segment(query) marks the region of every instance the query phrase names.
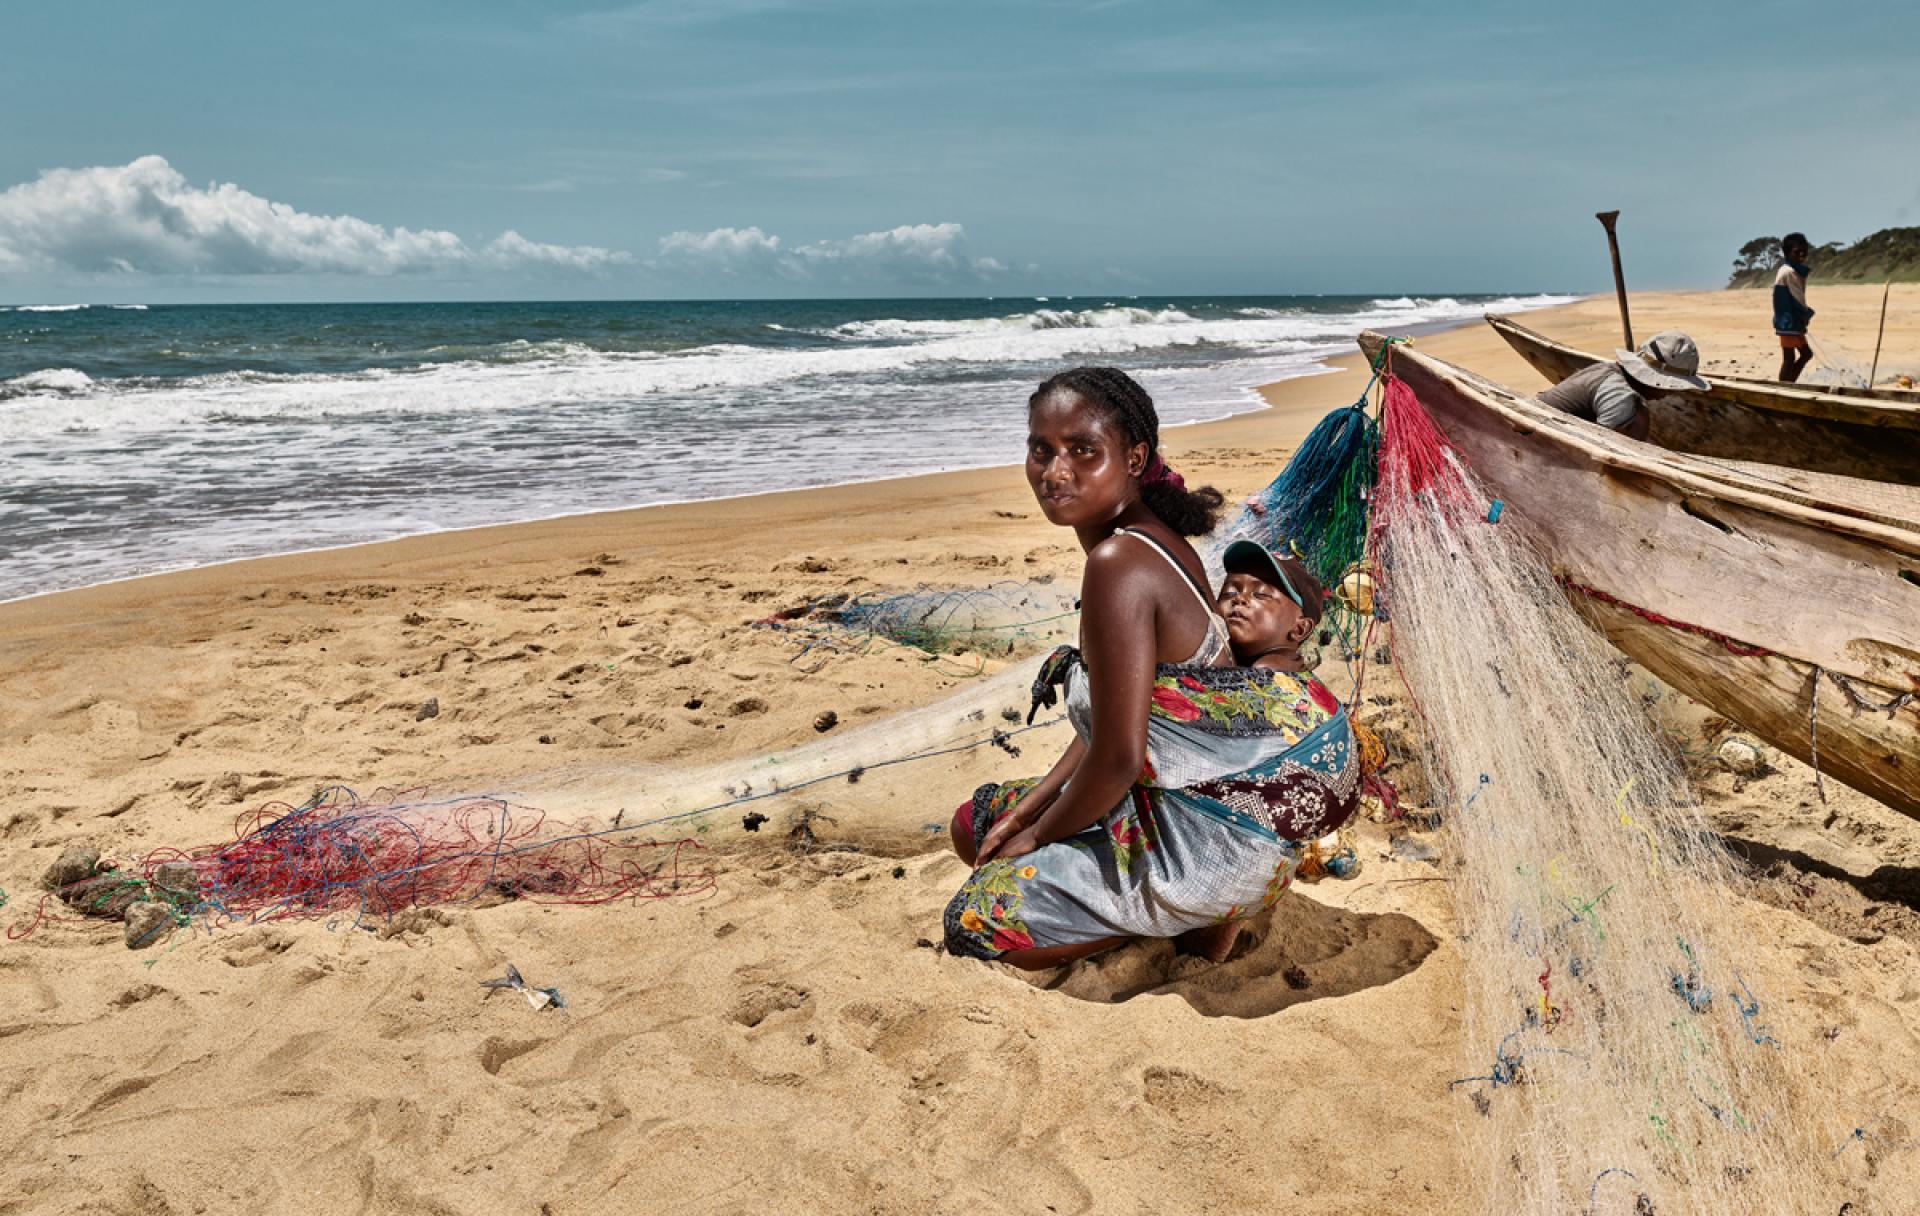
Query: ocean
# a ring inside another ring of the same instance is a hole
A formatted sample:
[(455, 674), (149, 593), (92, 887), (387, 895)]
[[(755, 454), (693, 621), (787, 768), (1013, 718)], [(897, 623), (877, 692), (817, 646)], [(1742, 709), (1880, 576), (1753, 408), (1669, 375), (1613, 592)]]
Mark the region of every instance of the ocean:
[(1365, 326), (1417, 332), (1493, 309), (1514, 312), (1572, 297), (1116, 297), (901, 300), (0, 307), (0, 600), (215, 562), (480, 525), (1015, 462), (1021, 457), (1025, 398), (1035, 382), (1066, 366), (1096, 362), (1127, 368), (1154, 394), (1164, 426), (1193, 423), (1260, 408), (1254, 386), (1317, 372)]

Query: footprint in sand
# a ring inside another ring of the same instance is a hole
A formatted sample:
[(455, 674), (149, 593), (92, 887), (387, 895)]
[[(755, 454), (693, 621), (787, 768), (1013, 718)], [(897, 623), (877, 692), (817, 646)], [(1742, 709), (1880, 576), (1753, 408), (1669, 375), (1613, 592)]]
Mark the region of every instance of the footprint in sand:
[(1197, 1109), (1212, 1105), (1227, 1093), (1223, 1086), (1180, 1068), (1156, 1065), (1145, 1068), (1142, 1079), (1145, 1100), (1150, 1105), (1172, 1116), (1182, 1117), (1192, 1113)]
[(221, 954), (222, 960), (232, 967), (250, 967), (271, 961), (277, 956), (286, 953), (294, 944), (294, 939), (291, 935), (278, 930), (264, 930), (257, 934), (251, 935), (229, 945)]
[(536, 1039), (508, 1039), (497, 1037), (489, 1037), (482, 1043), (478, 1056), (482, 1069), (490, 1075), (497, 1075), (506, 1064), (543, 1046), (545, 1041)]
[(783, 982), (775, 982), (750, 989), (737, 998), (729, 1014), (736, 1023), (750, 1028), (758, 1026), (775, 1013), (802, 1008), (811, 999), (808, 991)]

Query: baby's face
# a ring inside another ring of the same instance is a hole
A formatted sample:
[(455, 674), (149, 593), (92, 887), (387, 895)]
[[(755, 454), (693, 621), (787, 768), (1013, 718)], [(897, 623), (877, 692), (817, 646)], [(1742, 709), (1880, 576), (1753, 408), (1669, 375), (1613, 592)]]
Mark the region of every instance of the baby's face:
[(1303, 619), (1299, 608), (1283, 590), (1247, 573), (1231, 573), (1226, 576), (1217, 600), (1217, 608), (1226, 622), (1230, 639), (1236, 652), (1251, 654), (1297, 643), (1305, 634), (1298, 628)]

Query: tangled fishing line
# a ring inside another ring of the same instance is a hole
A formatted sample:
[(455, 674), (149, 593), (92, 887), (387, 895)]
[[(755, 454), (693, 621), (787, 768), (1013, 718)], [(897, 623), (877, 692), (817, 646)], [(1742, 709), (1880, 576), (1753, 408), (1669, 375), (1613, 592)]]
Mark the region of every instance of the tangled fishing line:
[(553, 826), (545, 812), (489, 797), (409, 802), (409, 794), (387, 794), (364, 802), (352, 790), (337, 786), (321, 790), (300, 806), (270, 803), (242, 817), (232, 841), (190, 849), (160, 849), (44, 898), (32, 919), (8, 929), (8, 938), (21, 939), (51, 917), (49, 900), (57, 896), (84, 913), (98, 914), (137, 899), (163, 902), (175, 924), (196, 923), (208, 929), (230, 924), (346, 917), (355, 928), (389, 919), (404, 909), (502, 899), (580, 905), (697, 895), (714, 890), (713, 873), (682, 867), (684, 851), (702, 847), (693, 841), (610, 840), (606, 831)]

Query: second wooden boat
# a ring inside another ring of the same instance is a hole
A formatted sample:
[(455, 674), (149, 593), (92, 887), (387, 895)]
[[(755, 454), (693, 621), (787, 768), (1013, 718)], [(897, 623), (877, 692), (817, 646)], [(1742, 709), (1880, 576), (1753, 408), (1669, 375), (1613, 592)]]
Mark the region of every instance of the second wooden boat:
[[(1662, 393), (1646, 398), (1652, 417), (1651, 442), (1675, 451), (1749, 461), (1883, 482), (1920, 485), (1920, 402), (1834, 393), (1788, 385), (1711, 377), (1709, 390)], [(1489, 314), (1486, 321), (1541, 375), (1554, 383), (1609, 358), (1562, 344), (1500, 315)]]
[[(1572, 417), (1457, 367), (1396, 344), (1388, 353), (1387, 371), (1405, 382), (1480, 480), (1506, 503), (1502, 521), (1523, 528), (1548, 558), (1575, 603), (1618, 648), (1666, 681), (1781, 749), (1910, 816), (1920, 818), (1920, 490), (1671, 453)], [(1377, 359), (1382, 336), (1367, 333), (1360, 344)]]

